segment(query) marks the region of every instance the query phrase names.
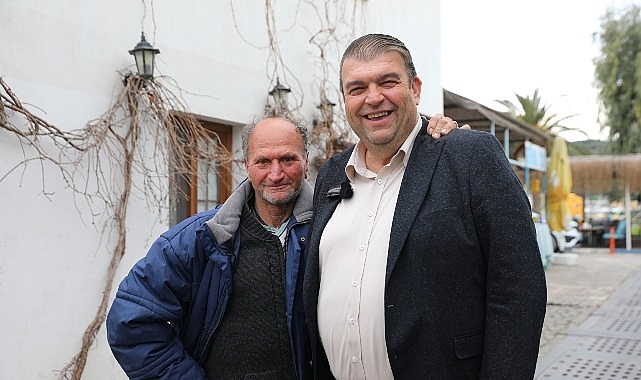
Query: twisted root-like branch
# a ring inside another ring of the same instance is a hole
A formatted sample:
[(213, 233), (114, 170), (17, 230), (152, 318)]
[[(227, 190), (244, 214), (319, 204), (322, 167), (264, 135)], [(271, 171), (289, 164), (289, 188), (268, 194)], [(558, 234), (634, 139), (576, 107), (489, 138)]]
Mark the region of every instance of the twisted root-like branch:
[[(180, 176), (190, 178), (198, 175), (193, 163), (199, 160), (220, 163), (219, 167), (228, 167), (232, 159), (231, 153), (225, 150), (217, 136), (203, 127), (188, 111), (182, 99), (169, 84), (173, 84), (170, 78), (162, 77), (153, 81), (130, 75), (123, 78), (125, 85), (108, 111), (79, 130), (69, 132), (49, 123), (26, 108), (0, 76), (0, 128), (16, 136), (23, 145), (33, 148), (37, 156), (26, 158), (0, 178), (4, 179), (16, 168), (34, 160), (46, 161), (59, 168), (64, 180), (75, 194), (90, 200), (101, 199), (110, 218), (105, 223), (105, 231), (112, 220), (117, 238), (106, 274), (101, 300), (94, 317), (84, 331), (80, 351), (60, 370), (59, 379), (80, 379), (85, 367), (89, 351), (106, 317), (115, 274), (125, 253), (127, 209), (130, 197), (135, 190), (143, 193), (148, 203), (159, 210), (164, 209), (169, 192), (181, 195), (178, 185)], [(134, 173), (142, 176), (142, 183), (133, 182)]]

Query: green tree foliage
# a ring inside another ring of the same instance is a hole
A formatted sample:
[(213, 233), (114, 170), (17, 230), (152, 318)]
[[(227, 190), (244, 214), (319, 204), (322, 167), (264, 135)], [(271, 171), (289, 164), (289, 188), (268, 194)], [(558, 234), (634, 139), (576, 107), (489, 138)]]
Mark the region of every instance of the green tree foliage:
[(543, 103), (537, 88), (531, 96), (523, 96), (515, 93), (520, 105), (520, 108), (508, 100), (501, 100), (497, 101), (508, 108), (510, 113), (517, 118), (545, 131), (551, 133), (556, 133), (566, 131), (579, 131), (587, 136), (584, 131), (576, 128), (567, 127), (560, 124), (562, 121), (574, 116), (572, 115), (560, 118), (557, 114), (550, 114), (550, 107)]
[[(569, 131), (578, 131), (588, 137), (586, 133), (582, 130), (577, 128), (567, 127), (560, 124), (562, 121), (574, 116), (572, 115), (564, 117), (560, 117), (556, 114), (551, 114), (549, 106), (543, 103), (537, 88), (531, 96), (524, 96), (514, 93), (521, 107), (519, 107), (509, 100), (498, 100), (496, 101), (507, 107), (511, 115), (529, 124), (546, 132), (555, 134), (560, 132)], [(570, 155), (584, 155), (589, 153), (583, 146), (568, 144), (568, 151)]]
[(609, 141), (595, 140), (590, 139), (581, 141), (568, 142), (568, 151), (569, 155), (606, 155), (610, 153), (609, 148)]
[(636, 153), (641, 152), (641, 22), (639, 6), (633, 5), (620, 11), (609, 9), (601, 19), (601, 30), (597, 37), (600, 43), (601, 55), (594, 60), (595, 66), (595, 79), (603, 109), (602, 128), (609, 127), (610, 149), (612, 153)]

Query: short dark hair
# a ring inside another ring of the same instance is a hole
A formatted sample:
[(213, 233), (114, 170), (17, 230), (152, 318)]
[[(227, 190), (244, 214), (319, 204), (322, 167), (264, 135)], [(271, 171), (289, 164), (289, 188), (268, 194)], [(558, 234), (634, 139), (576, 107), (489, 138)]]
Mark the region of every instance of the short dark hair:
[(342, 70), (345, 59), (350, 58), (358, 60), (371, 60), (387, 52), (396, 51), (401, 55), (405, 64), (410, 84), (417, 75), (416, 70), (410, 52), (403, 42), (393, 36), (382, 34), (367, 34), (355, 40), (348, 46), (343, 54), (340, 64), (340, 76), (339, 83), (342, 94), (343, 92)]
[(254, 129), (258, 123), (266, 119), (277, 118), (285, 119), (295, 125), (297, 132), (302, 136), (305, 157), (308, 153), (310, 144), (308, 134), (308, 129), (305, 121), (301, 118), (296, 117), (293, 113), (286, 108), (282, 107), (266, 107), (264, 113), (261, 115), (255, 115), (251, 121), (245, 125), (242, 131), (242, 150), (244, 159), (248, 159), (248, 149), (249, 139)]

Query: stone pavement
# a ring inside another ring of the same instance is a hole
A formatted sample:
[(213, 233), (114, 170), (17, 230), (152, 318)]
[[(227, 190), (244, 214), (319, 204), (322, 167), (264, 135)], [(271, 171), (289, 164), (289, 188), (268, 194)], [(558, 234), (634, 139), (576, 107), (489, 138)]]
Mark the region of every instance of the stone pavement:
[(575, 248), (570, 252), (577, 255), (577, 261), (572, 265), (550, 264), (546, 271), (548, 290), (547, 311), (543, 329), (535, 379), (630, 379), (641, 380), (641, 253), (622, 253), (618, 251), (611, 255), (607, 248)]

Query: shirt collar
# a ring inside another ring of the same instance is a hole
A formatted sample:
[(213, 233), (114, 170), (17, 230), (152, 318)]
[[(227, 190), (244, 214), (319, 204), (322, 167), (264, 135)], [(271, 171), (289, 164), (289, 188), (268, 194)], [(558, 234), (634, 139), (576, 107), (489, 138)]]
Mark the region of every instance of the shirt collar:
[[(365, 163), (365, 154), (366, 150), (361, 141), (359, 139), (346, 165), (345, 172), (349, 180), (352, 181), (356, 173), (362, 176), (370, 178), (376, 177), (376, 174), (368, 170)], [(418, 121), (414, 128), (401, 146), (399, 150), (392, 158), (391, 162), (392, 162), (401, 158), (404, 166), (406, 167), (412, 150), (414, 141), (419, 132), (422, 127), (422, 118), (418, 115)]]

